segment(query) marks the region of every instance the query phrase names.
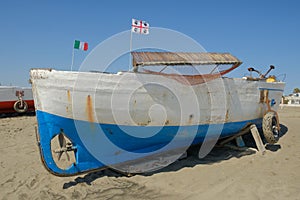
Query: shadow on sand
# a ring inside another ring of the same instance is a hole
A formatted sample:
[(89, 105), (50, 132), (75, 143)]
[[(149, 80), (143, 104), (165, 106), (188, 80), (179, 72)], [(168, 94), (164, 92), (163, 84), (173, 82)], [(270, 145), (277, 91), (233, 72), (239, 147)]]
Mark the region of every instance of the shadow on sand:
[(0, 118), (9, 118), (14, 117), (29, 116), (35, 116), (35, 112), (33, 110), (32, 112), (20, 113), (15, 113), (17, 112), (13, 113), (8, 113), (2, 114), (4, 113), (0, 114)]
[[(187, 157), (183, 159), (176, 161), (168, 166), (156, 171), (152, 172), (143, 173), (142, 176), (151, 176), (151, 175), (163, 172), (172, 172), (177, 171), (184, 168), (192, 168), (197, 165), (202, 164), (209, 165), (231, 159), (232, 158), (238, 158), (249, 155), (255, 154), (257, 151), (255, 150), (256, 146), (252, 135), (249, 133), (243, 136), (244, 141), (246, 145), (246, 148), (236, 149), (230, 148), (226, 146), (220, 146), (216, 145), (210, 152), (206, 157), (199, 159), (198, 156), (198, 152), (201, 145), (196, 145), (189, 148), (187, 152)], [(75, 186), (80, 183), (84, 183), (90, 186), (92, 182), (99, 178), (107, 176), (108, 177), (121, 177), (125, 176), (125, 175), (115, 171), (111, 169), (107, 169), (99, 171), (89, 173), (81, 177), (77, 177), (72, 181), (63, 184), (63, 189), (67, 189), (71, 187)], [(266, 149), (270, 151), (277, 151), (281, 148), (280, 144), (266, 144)], [(281, 132), (280, 137), (282, 137), (288, 132), (288, 128), (285, 125), (281, 124)], [(263, 136), (262, 137), (263, 142), (266, 143), (266, 142)], [(235, 145), (234, 140), (230, 144)], [(259, 129), (259, 132), (262, 133), (262, 129)]]

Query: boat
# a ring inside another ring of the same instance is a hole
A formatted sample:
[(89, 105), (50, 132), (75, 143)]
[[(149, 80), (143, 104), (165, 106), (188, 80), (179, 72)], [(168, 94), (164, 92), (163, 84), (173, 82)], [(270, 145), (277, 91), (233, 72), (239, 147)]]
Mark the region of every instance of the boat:
[[(285, 83), (277, 80), (275, 76), (266, 76), (273, 67), (265, 74), (259, 73), (259, 77), (228, 78), (223, 76), (239, 66), (243, 63), (230, 53), (176, 52), (132, 52), (133, 71), (123, 71), (116, 73), (67, 71), (60, 71), (53, 69), (31, 69), (30, 75), (38, 125), (36, 132), (42, 161), (48, 171), (55, 175), (62, 176), (68, 176), (108, 168), (127, 173), (135, 173), (158, 169), (175, 161), (192, 145), (199, 144), (210, 144), (214, 145), (217, 140), (232, 136), (251, 124), (262, 127), (267, 140), (271, 143), (278, 141), (279, 119), (276, 112), (283, 93)], [(175, 72), (174, 68), (186, 68), (196, 70), (199, 74), (191, 73), (183, 74)], [(257, 71), (253, 68), (248, 68), (251, 73)], [(203, 152), (211, 148), (204, 148)]]
[(19, 113), (33, 112), (35, 110), (34, 105), (32, 93), (32, 89), (28, 87), (8, 86), (0, 86), (0, 114)]

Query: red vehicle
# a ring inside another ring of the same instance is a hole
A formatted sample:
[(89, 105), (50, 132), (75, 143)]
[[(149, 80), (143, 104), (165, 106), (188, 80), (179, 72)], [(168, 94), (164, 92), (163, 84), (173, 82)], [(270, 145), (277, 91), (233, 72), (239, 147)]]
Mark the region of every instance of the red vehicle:
[(34, 110), (34, 103), (31, 88), (18, 87), (14, 86), (0, 86), (0, 114), (15, 113), (20, 113), (33, 112)]

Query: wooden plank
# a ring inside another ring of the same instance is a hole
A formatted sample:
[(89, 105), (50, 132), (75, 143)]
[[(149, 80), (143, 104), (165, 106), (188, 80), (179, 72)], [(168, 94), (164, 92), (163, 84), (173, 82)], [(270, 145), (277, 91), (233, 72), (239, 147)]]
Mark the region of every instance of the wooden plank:
[(247, 127), (245, 128), (239, 132), (239, 133), (228, 138), (220, 142), (219, 145), (222, 146), (225, 144), (238, 137), (248, 133), (249, 131), (249, 127)]
[(266, 150), (264, 145), (262, 141), (256, 126), (257, 125), (253, 124), (250, 126), (250, 130), (255, 141), (257, 147), (259, 151), (263, 154), (267, 151)]

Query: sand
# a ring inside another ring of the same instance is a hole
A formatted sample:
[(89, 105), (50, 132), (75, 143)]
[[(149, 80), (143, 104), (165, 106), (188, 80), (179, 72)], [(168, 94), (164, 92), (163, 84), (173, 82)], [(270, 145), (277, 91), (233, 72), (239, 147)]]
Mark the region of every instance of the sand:
[(34, 128), (36, 121), (35, 116), (9, 117), (0, 119), (0, 199), (7, 199), (300, 199), (300, 135), (299, 131), (300, 125), (300, 108), (285, 107), (279, 111), (282, 126), (285, 133), (280, 139), (278, 145), (269, 146), (265, 155), (252, 151), (237, 151), (226, 148), (215, 148), (205, 159), (199, 160), (195, 152), (191, 151), (188, 158), (178, 161), (158, 172), (150, 174), (127, 177), (110, 170), (70, 177), (57, 177), (47, 172), (41, 163), (35, 137)]

